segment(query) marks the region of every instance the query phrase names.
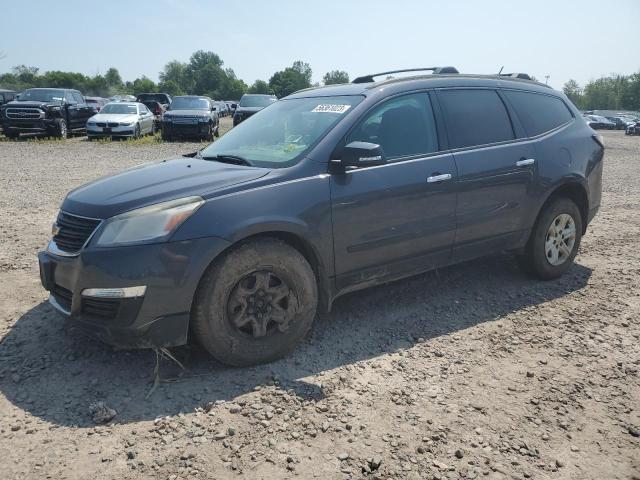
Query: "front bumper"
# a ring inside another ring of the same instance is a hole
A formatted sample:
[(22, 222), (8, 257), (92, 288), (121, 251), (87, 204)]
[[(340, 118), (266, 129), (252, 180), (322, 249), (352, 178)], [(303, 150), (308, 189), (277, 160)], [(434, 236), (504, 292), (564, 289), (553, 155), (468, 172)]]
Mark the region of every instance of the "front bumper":
[(115, 137), (122, 136), (122, 137), (134, 135), (134, 129), (133, 125), (129, 126), (105, 127), (100, 127), (87, 125), (87, 135), (91, 137)]
[(3, 131), (11, 131), (23, 133), (40, 133), (53, 131), (55, 127), (54, 119), (13, 119), (5, 119), (3, 121)]
[[(209, 123), (207, 122), (180, 123), (173, 121), (171, 122), (163, 121), (161, 126), (163, 134), (167, 136), (180, 137), (194, 137), (203, 138), (209, 135)], [(218, 127), (214, 127), (215, 130)]]
[[(70, 323), (95, 338), (112, 345), (125, 348), (170, 347), (185, 344), (187, 340), (191, 305), (198, 283), (207, 266), (230, 244), (226, 240), (214, 237), (149, 245), (107, 248), (87, 248), (74, 257), (60, 256), (44, 250), (38, 254), (41, 282), (50, 293), (50, 302), (55, 309), (68, 319)], [(82, 296), (85, 289), (138, 287), (147, 286), (144, 295), (125, 298), (103, 298)]]

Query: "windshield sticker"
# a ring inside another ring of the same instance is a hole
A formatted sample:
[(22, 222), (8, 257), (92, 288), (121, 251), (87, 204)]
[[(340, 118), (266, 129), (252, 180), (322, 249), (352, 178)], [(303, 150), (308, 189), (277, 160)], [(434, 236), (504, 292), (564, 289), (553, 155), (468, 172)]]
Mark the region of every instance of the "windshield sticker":
[(312, 112), (316, 112), (337, 113), (342, 114), (346, 112), (352, 105), (336, 104), (320, 104), (313, 109)]

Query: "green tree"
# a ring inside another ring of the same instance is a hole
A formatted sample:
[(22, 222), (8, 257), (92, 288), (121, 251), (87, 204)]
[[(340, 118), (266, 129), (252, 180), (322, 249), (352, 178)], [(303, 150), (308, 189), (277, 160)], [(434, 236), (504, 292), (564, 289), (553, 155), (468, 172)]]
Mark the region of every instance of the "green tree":
[(105, 81), (108, 86), (108, 88), (114, 90), (113, 94), (122, 89), (123, 83), (122, 79), (119, 72), (116, 68), (111, 67), (107, 71), (104, 76)]
[(301, 61), (296, 61), (293, 65), (275, 73), (269, 80), (269, 87), (279, 99), (296, 91), (311, 87), (311, 70), (310, 65)]
[(175, 80), (171, 80), (161, 82), (158, 86), (158, 90), (162, 92), (167, 93), (172, 96), (185, 95), (185, 92)]
[(325, 85), (341, 84), (345, 83), (349, 83), (349, 76), (347, 72), (339, 70), (334, 70), (326, 73), (323, 77), (323, 81)]
[(267, 82), (262, 80), (257, 80), (248, 88), (248, 93), (255, 94), (272, 94), (272, 92)]
[(141, 93), (150, 92), (157, 92), (157, 85), (151, 80), (143, 75), (143, 77), (135, 79), (131, 86), (131, 90), (134, 95), (137, 95)]
[(572, 102), (577, 108), (582, 108), (582, 91), (577, 81), (573, 79), (571, 79), (565, 83), (563, 87), (563, 91), (565, 94)]

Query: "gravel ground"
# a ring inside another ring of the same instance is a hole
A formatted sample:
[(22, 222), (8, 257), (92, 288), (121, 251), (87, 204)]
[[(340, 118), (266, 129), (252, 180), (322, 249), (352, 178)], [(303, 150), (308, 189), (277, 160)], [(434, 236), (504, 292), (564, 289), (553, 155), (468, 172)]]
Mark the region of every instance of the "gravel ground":
[(194, 346), (174, 350), (186, 370), (164, 360), (160, 364), (161, 384), (152, 392), (155, 353), (115, 351), (70, 330), (48, 305), (39, 281), (35, 254), (49, 239), (51, 223), (66, 192), (82, 183), (138, 164), (193, 151), (195, 144), (130, 145), (125, 142), (102, 144), (76, 139), (59, 142), (0, 142), (0, 324), (0, 466), (4, 478), (104, 479), (349, 478), (402, 479), (640, 479), (640, 138), (605, 131), (607, 146), (602, 210), (590, 228), (574, 267), (558, 281), (538, 282), (523, 276), (510, 255), (498, 255), (339, 298), (331, 315), (320, 317), (310, 338), (293, 355), (270, 365), (245, 369), (224, 368)]

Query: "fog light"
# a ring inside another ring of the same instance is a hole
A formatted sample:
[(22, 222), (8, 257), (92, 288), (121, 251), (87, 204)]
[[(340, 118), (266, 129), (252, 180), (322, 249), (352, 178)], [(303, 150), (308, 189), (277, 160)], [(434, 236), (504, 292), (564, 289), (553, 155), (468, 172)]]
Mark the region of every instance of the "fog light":
[(134, 286), (136, 287), (116, 288), (96, 288), (86, 289), (82, 291), (82, 296), (88, 297), (107, 298), (132, 298), (145, 296), (144, 295), (146, 291), (146, 286)]

